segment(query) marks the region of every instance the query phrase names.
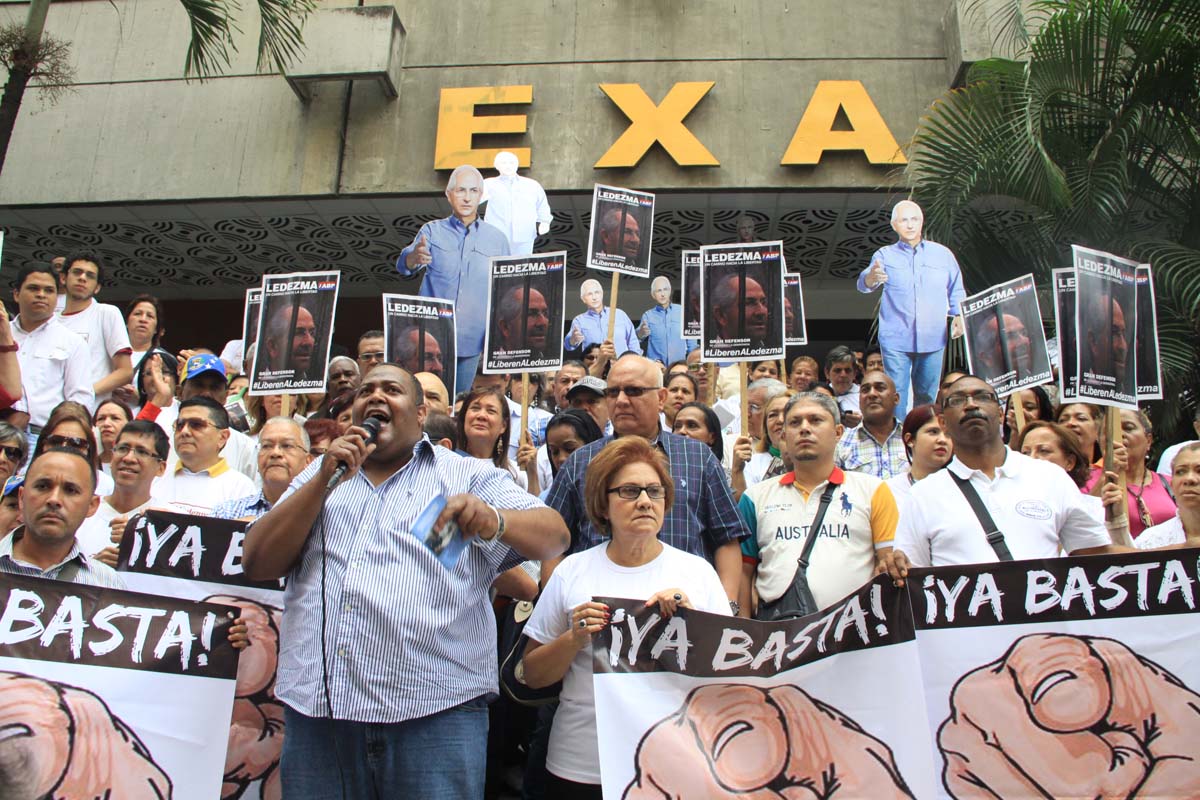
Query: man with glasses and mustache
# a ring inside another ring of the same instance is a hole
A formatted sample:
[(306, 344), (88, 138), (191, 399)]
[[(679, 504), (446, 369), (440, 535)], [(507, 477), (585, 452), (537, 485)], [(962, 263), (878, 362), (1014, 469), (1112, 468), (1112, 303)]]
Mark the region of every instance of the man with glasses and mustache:
[(79, 527), (77, 537), (82, 551), (113, 567), (117, 565), (117, 546), (129, 517), (140, 513), (150, 506), (154, 481), (164, 474), (170, 445), (168, 437), (157, 424), (144, 420), (133, 420), (125, 425), (118, 434), (114, 444), (111, 468), (114, 487), (111, 494), (102, 498), (96, 512)]
[(258, 465), (262, 486), (262, 490), (231, 501), (226, 501), (214, 507), (213, 516), (220, 518), (250, 520), (257, 519), (269, 511), (284, 493), (292, 481), (314, 459), (310, 452), (310, 439), (304, 428), (293, 417), (276, 417), (267, 421), (259, 434), (258, 447)]
[[(604, 391), (614, 432), (575, 451), (559, 471), (545, 502), (561, 514), (572, 534), (570, 553), (583, 551), (601, 542), (603, 537), (587, 516), (584, 490), (588, 461), (615, 437), (640, 436), (655, 444), (667, 457), (676, 492), (674, 502), (664, 520), (660, 538), (669, 545), (705, 558), (714, 565), (736, 614), (741, 575), (740, 541), (747, 533), (736, 508), (724, 471), (707, 444), (662, 430), (659, 416), (666, 398), (662, 372), (658, 364), (638, 354), (626, 353), (614, 362)], [(558, 560), (543, 562), (542, 581), (544, 586)]]
[(183, 513), (211, 515), (213, 508), (223, 501), (234, 500), (255, 493), (255, 486), (251, 480), (231, 467), (221, 456), (221, 451), (230, 435), (228, 414), (222, 405), (208, 397), (194, 397), (181, 403), (174, 424), (174, 449), (179, 461), (159, 482), (154, 492), (155, 500)]
[[(954, 456), (946, 468), (915, 484), (896, 536), (896, 547), (916, 566), (936, 566), (992, 562), (1013, 559), (1053, 558), (1064, 552), (1074, 556), (1112, 552), (1111, 536), (1085, 503), (1085, 498), (1062, 468), (1048, 462), (1037, 460), (1005, 447), (1002, 437), (1003, 412), (997, 395), (985, 381), (972, 375), (959, 378), (946, 389), (939, 423), (954, 444)], [(974, 488), (1004, 541), (990, 540), (959, 482)], [(905, 577), (904, 558), (896, 557), (893, 578)]]

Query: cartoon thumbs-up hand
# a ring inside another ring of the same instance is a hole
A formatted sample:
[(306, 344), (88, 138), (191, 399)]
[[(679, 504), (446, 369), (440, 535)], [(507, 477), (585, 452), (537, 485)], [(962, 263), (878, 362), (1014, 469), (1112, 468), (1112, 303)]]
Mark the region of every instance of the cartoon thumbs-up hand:
[(573, 348), (577, 348), (582, 344), (584, 337), (582, 333), (577, 326), (573, 326), (570, 335), (570, 342)]
[(413, 249), (406, 257), (406, 264), (411, 269), (418, 266), (428, 266), (432, 261), (431, 252), (426, 238), (422, 233), (419, 237)]

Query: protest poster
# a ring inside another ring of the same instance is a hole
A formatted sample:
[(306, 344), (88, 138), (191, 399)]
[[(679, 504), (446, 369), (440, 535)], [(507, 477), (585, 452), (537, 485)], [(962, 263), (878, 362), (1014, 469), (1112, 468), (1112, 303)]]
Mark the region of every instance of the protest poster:
[(231, 718), (227, 715), (224, 728), (229, 747), (221, 769), (226, 795), (250, 800), (279, 797), (280, 778), (278, 768), (285, 730), (283, 708), (274, 695), (283, 602), (282, 581), (249, 581), (242, 572), (241, 557), (246, 522), (150, 510), (129, 520), (118, 551), (118, 568), (128, 588), (186, 600), (212, 602), (235, 607), (248, 628), (250, 646), (243, 652), (236, 675), (236, 689)]
[(814, 616), (788, 622), (770, 623), (683, 610), (667, 621), (641, 601), (598, 598), (612, 609), (612, 624), (593, 638), (593, 681), (604, 798), (785, 798), (815, 792), (814, 797), (881, 798), (929, 798), (935, 786), (912, 621), (905, 592), (878, 578), (858, 592)]
[(649, 278), (655, 195), (651, 193), (597, 184), (594, 187), (588, 243), (586, 267), (643, 278)]
[(1025, 387), (1048, 383), (1053, 378), (1033, 275), (1029, 274), (997, 285), (966, 298), (961, 305), (965, 326), (965, 346), (970, 372), (988, 383), (1001, 398)]
[(700, 273), (701, 263), (699, 250), (684, 250), (681, 254), (681, 297), (684, 298), (683, 307), (681, 337), (687, 339), (698, 339), (702, 337), (700, 290)]
[(782, 241), (705, 246), (701, 248), (701, 318), (703, 334), (701, 349), (701, 361), (755, 361), (784, 358), (784, 338)]
[(783, 297), (784, 301), (784, 346), (807, 345), (806, 321), (801, 280), (801, 275), (797, 273), (789, 273), (785, 272)]
[(457, 390), (455, 386), (456, 368), (456, 324), (453, 301), (435, 298), (393, 294), (382, 294), (384, 324), (385, 360), (399, 365), (413, 374), (428, 372), (437, 376), (446, 386), (451, 399)]
[(1161, 366), (1159, 358), (1156, 305), (1151, 265), (1143, 264), (1137, 267), (1136, 294), (1137, 315), (1135, 364), (1137, 377), (1137, 397), (1139, 401), (1163, 398), (1162, 389)]
[(0, 796), (7, 798), (121, 798), (131, 800), (210, 800), (221, 797), (228, 728), (233, 707), (238, 655), (226, 638), (237, 609), (225, 605), (0, 573)]
[(613, 623), (592, 640), (597, 729), (605, 798), (785, 798), (805, 793), (830, 798), (1130, 797), (1167, 799), (1200, 796), (1200, 666), (1192, 643), (1200, 631), (1196, 605), (1199, 549), (912, 569), (903, 590), (881, 576), (827, 609), (796, 621), (765, 623), (683, 610), (669, 621), (637, 601), (594, 598), (611, 606)]
[(488, 292), (489, 318), (485, 333), (483, 372), (487, 374), (506, 374), (556, 369), (562, 366), (563, 340), (560, 334), (564, 326), (565, 302), (566, 250), (526, 256), (496, 257), (491, 259)]
[(254, 353), (257, 340), (259, 320), (262, 300), (262, 288), (249, 288), (245, 293), (242, 331), (243, 329), (243, 352), (245, 357), (252, 358)]
[(1076, 343), (1078, 378), (1077, 396), (1080, 400), (1133, 409), (1137, 407), (1137, 384), (1136, 349), (1132, 340), (1137, 327), (1137, 310), (1136, 263), (1107, 253), (1072, 245), (1073, 264), (1076, 275)]
[(1054, 306), (1058, 348), (1060, 398), (1063, 403), (1076, 399), (1078, 375), (1076, 336), (1076, 298), (1075, 273), (1074, 268), (1052, 269), (1052, 277), (1054, 292)]
[(262, 287), (262, 305), (258, 323), (249, 393), (253, 395), (321, 393), (325, 391), (327, 370), (340, 277), (340, 271), (264, 275)]

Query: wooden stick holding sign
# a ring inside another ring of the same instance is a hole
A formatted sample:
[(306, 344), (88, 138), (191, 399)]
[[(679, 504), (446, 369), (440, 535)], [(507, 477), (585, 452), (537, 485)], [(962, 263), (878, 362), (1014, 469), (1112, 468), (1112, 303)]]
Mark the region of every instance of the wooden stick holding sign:
[[(1127, 492), (1125, 470), (1117, 470), (1114, 466), (1114, 446), (1117, 437), (1121, 435), (1120, 409), (1110, 406), (1106, 410), (1104, 426), (1103, 445), (1104, 471), (1116, 474), (1122, 498), (1124, 498)], [(1126, 501), (1106, 508), (1106, 520), (1112, 522), (1128, 517), (1128, 509)]]
[(610, 297), (610, 314), (608, 322), (607, 335), (606, 340), (612, 342), (614, 335), (620, 273), (614, 271), (611, 278)]
[(704, 365), (706, 371), (707, 381), (705, 402), (710, 408), (714, 404), (716, 391), (717, 368), (715, 363), (709, 363)]
[(740, 436), (749, 436), (748, 425), (749, 403), (747, 387), (748, 371), (748, 362), (743, 361), (739, 363), (739, 384), (741, 388), (740, 397)]
[(291, 417), (291, 401), (292, 395), (288, 394), (284, 394), (281, 398), (280, 416), (287, 417)]
[(531, 444), (528, 432), (529, 392), (529, 374), (524, 371), (521, 375), (521, 408), (519, 442), (521, 444)]
[(1017, 391), (1010, 395), (1010, 399), (1014, 412), (1014, 416), (1015, 430), (1011, 432), (1011, 438), (1014, 442), (1026, 425), (1026, 419), (1022, 401), (1020, 397), (1021, 392)]

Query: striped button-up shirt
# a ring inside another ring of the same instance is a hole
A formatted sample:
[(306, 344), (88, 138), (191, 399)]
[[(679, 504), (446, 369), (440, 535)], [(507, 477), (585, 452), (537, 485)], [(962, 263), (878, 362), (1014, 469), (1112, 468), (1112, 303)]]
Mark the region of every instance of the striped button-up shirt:
[[(331, 491), (287, 582), (276, 688), (276, 697), (311, 718), (328, 716), (323, 687), (321, 630), (325, 626), (325, 661), (334, 718), (373, 723), (392, 723), (427, 716), (497, 690), (497, 657), (494, 618), (487, 590), (498, 573), (524, 560), (501, 540), (466, 548), (453, 570), (447, 570), (411, 529), (417, 515), (438, 495), (474, 494), (495, 507), (517, 509), (541, 507), (539, 500), (516, 486), (508, 474), (478, 459), (464, 458), (423, 438), (406, 465), (375, 487), (360, 471)], [(280, 503), (319, 472), (319, 458), (293, 481)]]
[(256, 519), (266, 514), (272, 508), (272, 504), (266, 498), (261, 490), (257, 493), (232, 500), (224, 501), (213, 507), (212, 516), (218, 518), (236, 520), (248, 518)]
[(13, 531), (0, 540), (0, 573), (9, 573), (31, 577), (57, 580), (65, 567), (73, 562), (79, 564), (71, 583), (117, 589), (126, 589), (125, 584), (117, 572), (108, 566), (85, 555), (80, 549), (76, 540), (67, 556), (62, 561), (43, 570), (38, 566), (17, 560), (13, 552), (14, 545), (24, 534), (24, 525)]
[(846, 471), (858, 472), (872, 475), (885, 481), (908, 470), (909, 464), (903, 442), (901, 425), (898, 421), (883, 443), (878, 442), (866, 428), (865, 423), (846, 430), (837, 445), (835, 455), (835, 465)]
[[(734, 503), (724, 471), (708, 446), (696, 440), (664, 431), (659, 434), (658, 443), (668, 460), (675, 491), (674, 503), (666, 513), (659, 539), (673, 547), (713, 561), (713, 554), (720, 545), (744, 538), (748, 533)], [(580, 552), (600, 543), (606, 538), (593, 525), (586, 512), (584, 493), (587, 466), (593, 456), (615, 437), (607, 436), (575, 451), (560, 470), (546, 499), (546, 504), (560, 512), (572, 534), (570, 553)]]

